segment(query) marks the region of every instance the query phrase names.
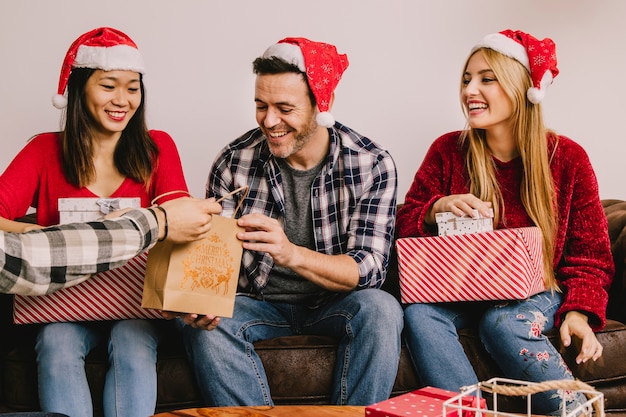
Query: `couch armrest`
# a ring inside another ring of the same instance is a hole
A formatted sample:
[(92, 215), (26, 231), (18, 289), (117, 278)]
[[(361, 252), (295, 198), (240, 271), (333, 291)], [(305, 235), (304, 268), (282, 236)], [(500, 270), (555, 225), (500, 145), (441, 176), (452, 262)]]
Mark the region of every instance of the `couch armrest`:
[(612, 199), (601, 201), (608, 221), (608, 230), (611, 243), (611, 248), (615, 264), (615, 274), (609, 295), (609, 303), (607, 311), (607, 317), (621, 322), (626, 324), (626, 270), (625, 266), (626, 262), (626, 201)]

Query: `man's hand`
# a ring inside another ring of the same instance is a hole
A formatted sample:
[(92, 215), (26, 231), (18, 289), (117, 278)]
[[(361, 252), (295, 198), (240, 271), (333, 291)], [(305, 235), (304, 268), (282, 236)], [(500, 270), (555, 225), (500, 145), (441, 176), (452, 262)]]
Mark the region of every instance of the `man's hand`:
[(566, 347), (570, 346), (572, 341), (572, 336), (577, 336), (582, 342), (581, 349), (576, 359), (577, 364), (583, 363), (590, 359), (595, 361), (601, 357), (603, 352), (603, 347), (597, 339), (594, 333), (588, 323), (588, 318), (586, 315), (576, 311), (571, 311), (566, 314), (560, 328), (560, 335), (562, 343)]
[[(187, 197), (183, 197), (165, 202), (161, 206), (167, 213), (168, 231), (167, 236), (167, 240), (177, 243), (182, 243), (197, 240), (207, 237), (211, 228), (211, 223), (212, 215), (221, 213), (221, 206), (215, 202), (215, 198), (205, 199), (199, 199)], [(164, 219), (159, 221), (160, 230), (164, 230)], [(161, 219), (162, 214), (160, 210), (155, 210), (159, 219)]]
[(294, 261), (294, 255), (296, 251), (296, 245), (289, 241), (283, 229), (277, 220), (261, 214), (253, 214), (245, 215), (238, 219), (238, 225), (245, 228), (245, 232), (241, 232), (237, 234), (237, 238), (243, 241), (243, 248), (248, 250), (260, 252), (265, 252), (271, 255), (276, 265), (283, 267), (290, 267), (290, 262)]
[(243, 241), (243, 248), (248, 250), (269, 253), (276, 265), (290, 269), (303, 278), (330, 291), (341, 292), (353, 290), (357, 286), (359, 279), (359, 271), (357, 263), (352, 257), (345, 254), (329, 255), (317, 252), (290, 242), (283, 229), (277, 220), (261, 214), (256, 213), (242, 216), (238, 221), (238, 225), (246, 230), (237, 234), (237, 238)]
[(202, 315), (187, 313), (180, 313), (168, 311), (162, 311), (162, 316), (166, 319), (170, 320), (176, 318), (181, 318), (184, 324), (195, 328), (202, 329), (210, 331), (215, 329), (218, 325), (220, 321), (220, 318), (216, 316)]

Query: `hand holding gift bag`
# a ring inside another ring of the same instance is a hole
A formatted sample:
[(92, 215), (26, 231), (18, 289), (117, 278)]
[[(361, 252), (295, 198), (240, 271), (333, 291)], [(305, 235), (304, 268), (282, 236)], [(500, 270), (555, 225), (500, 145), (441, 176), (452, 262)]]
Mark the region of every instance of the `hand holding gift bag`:
[(242, 253), (242, 242), (237, 239), (236, 234), (244, 229), (237, 225), (235, 217), (248, 192), (248, 187), (241, 187), (219, 200), (243, 192), (232, 218), (215, 215), (212, 218), (210, 235), (206, 238), (196, 241), (183, 244), (176, 244), (166, 241), (157, 243), (150, 251), (148, 256), (142, 303), (142, 307), (183, 313), (208, 314), (226, 317), (232, 317)]

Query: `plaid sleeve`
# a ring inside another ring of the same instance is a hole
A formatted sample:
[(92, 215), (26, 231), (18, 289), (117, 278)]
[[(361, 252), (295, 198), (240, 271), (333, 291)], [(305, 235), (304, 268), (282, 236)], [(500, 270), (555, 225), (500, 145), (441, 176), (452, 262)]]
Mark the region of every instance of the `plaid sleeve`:
[(351, 219), (350, 234), (348, 244), (348, 254), (354, 258), (359, 266), (360, 276), (358, 288), (379, 288), (385, 280), (394, 236), (397, 192), (397, 176), (395, 163), (388, 153), (384, 152), (380, 154), (377, 162), (366, 175), (361, 175), (361, 178), (369, 178), (362, 185), (355, 212)]
[(155, 217), (148, 209), (132, 210), (118, 219), (84, 223), (66, 224), (21, 234), (0, 232), (0, 292), (27, 295), (43, 295), (59, 289), (75, 285), (87, 279), (91, 274), (120, 266), (126, 261), (153, 246), (158, 237), (158, 225)]

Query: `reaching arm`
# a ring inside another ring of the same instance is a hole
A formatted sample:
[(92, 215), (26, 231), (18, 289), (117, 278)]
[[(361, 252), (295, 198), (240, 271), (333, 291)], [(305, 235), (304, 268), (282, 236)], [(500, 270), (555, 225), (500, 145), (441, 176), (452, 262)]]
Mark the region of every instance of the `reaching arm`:
[(41, 295), (82, 282), (92, 274), (102, 270), (114, 268), (140, 253), (155, 243), (158, 237), (158, 227), (157, 218), (147, 209), (129, 211), (118, 219), (96, 222), (62, 225), (32, 231), (24, 234), (14, 233), (0, 233), (0, 292), (27, 295)]
[(220, 213), (221, 207), (211, 199), (181, 198), (163, 203), (164, 211), (152, 208), (132, 210), (125, 213), (119, 218), (93, 222), (61, 225), (32, 231), (24, 234), (0, 232), (0, 292), (27, 295), (41, 295), (80, 283), (96, 272), (118, 267), (131, 258), (152, 247), (158, 240), (166, 236), (165, 213), (167, 213), (167, 239), (176, 242), (186, 242), (206, 237), (210, 230), (212, 214)]

